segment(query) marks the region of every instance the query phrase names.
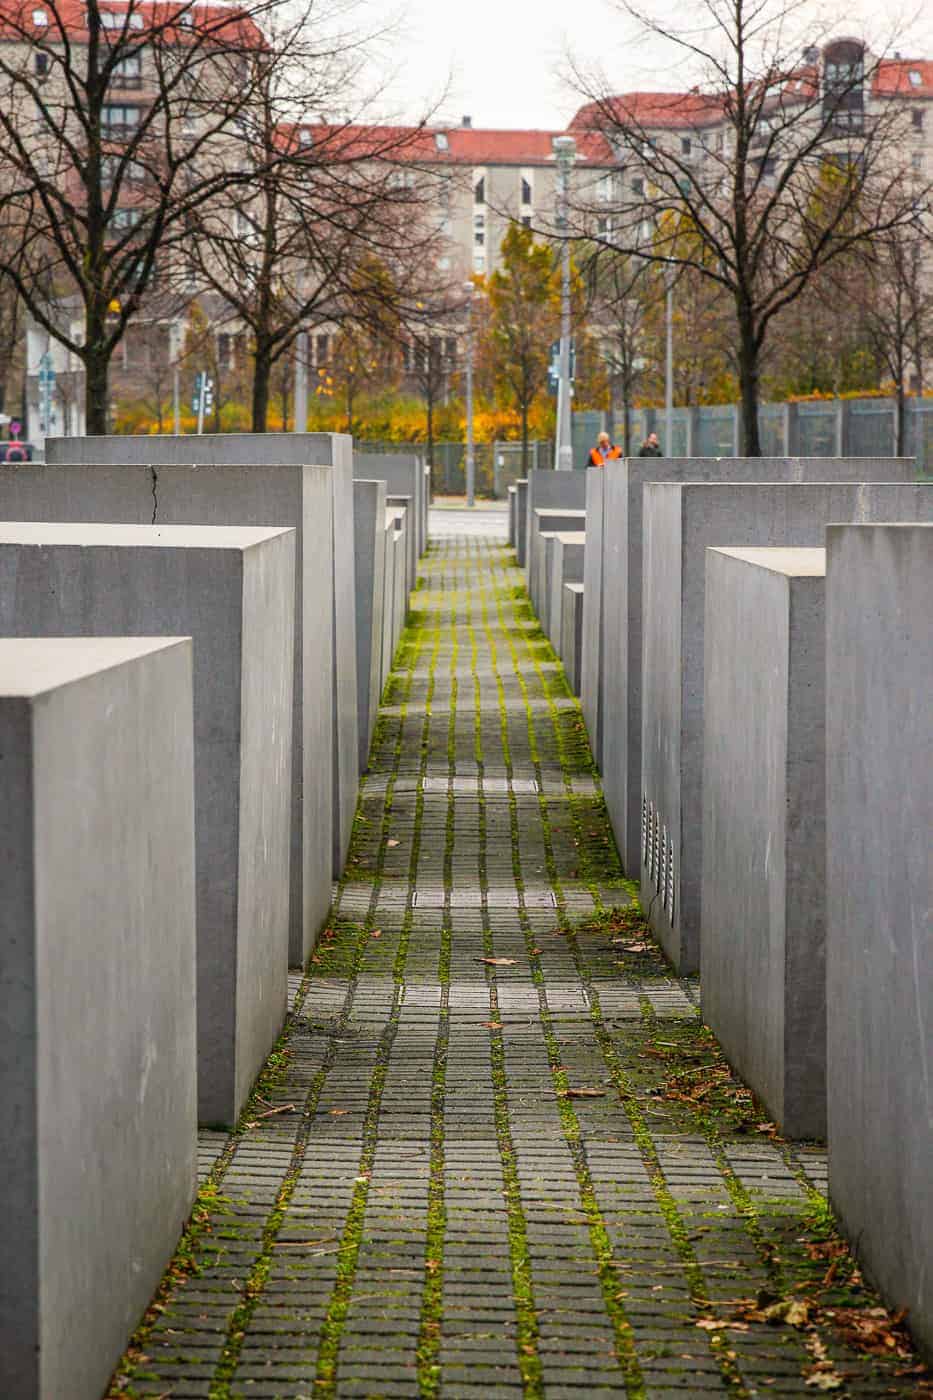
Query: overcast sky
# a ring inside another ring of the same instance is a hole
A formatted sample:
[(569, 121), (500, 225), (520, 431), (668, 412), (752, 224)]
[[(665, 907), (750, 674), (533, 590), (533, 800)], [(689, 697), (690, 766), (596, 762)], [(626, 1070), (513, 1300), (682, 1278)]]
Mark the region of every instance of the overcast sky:
[[(392, 106), (410, 118), (427, 99), (436, 97), (448, 72), (451, 76), (449, 95), (441, 110), (442, 119), (453, 124), (469, 113), (475, 126), (560, 128), (583, 100), (560, 79), (568, 47), (586, 62), (600, 62), (618, 90), (688, 88), (700, 75), (678, 65), (676, 54), (657, 39), (644, 39), (611, 0), (436, 0), (403, 0), (403, 37), (393, 45), (392, 58), (398, 73), (392, 86)], [(848, 18), (834, 25), (823, 0), (803, 0), (808, 17), (838, 33), (864, 28), (873, 39), (891, 34), (891, 0), (840, 0), (836, 12)], [(913, 57), (933, 57), (933, 0), (915, 0), (898, 23), (896, 47)], [(689, 0), (645, 0), (668, 18), (686, 13)]]

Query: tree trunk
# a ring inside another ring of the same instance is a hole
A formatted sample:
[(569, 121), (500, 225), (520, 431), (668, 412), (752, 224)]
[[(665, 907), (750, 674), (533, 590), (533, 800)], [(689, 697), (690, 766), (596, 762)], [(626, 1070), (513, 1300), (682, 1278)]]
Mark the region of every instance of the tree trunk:
[(528, 477), (528, 405), (527, 401), (523, 400), (521, 406), (522, 461), (522, 478)]
[(254, 353), (254, 370), (252, 394), (252, 414), (251, 431), (258, 433), (265, 433), (267, 428), (270, 392), (271, 370), (271, 359), (268, 348), (257, 344)]
[(430, 488), (433, 492), (434, 482), (434, 461), (433, 394), (429, 386), (426, 400), (427, 418), (427, 449), (430, 478)]
[(82, 357), (85, 371), (85, 405), (86, 431), (89, 436), (107, 435), (109, 430), (109, 353), (104, 347), (103, 317), (96, 332), (92, 326), (92, 317), (88, 314), (88, 341)]
[(739, 333), (738, 360), (741, 406), (741, 451), (744, 456), (761, 457), (758, 416), (759, 398), (759, 348), (756, 341), (750, 308), (739, 298), (737, 305), (737, 316)]

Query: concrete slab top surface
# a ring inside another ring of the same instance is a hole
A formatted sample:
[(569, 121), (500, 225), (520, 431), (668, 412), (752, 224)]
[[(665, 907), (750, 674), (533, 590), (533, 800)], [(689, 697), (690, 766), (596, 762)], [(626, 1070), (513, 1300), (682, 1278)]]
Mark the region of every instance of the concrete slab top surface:
[(721, 547), (715, 547), (715, 552), (774, 572), (796, 577), (815, 577), (826, 576), (826, 550), (820, 547)]
[(585, 509), (553, 507), (535, 507), (533, 514), (543, 520), (556, 517), (585, 519), (586, 513)]
[(245, 550), (266, 542), (288, 531), (289, 526), (260, 527), (181, 525), (147, 525), (120, 523), (5, 522), (0, 522), (0, 543), (37, 545), (112, 546)]
[(586, 540), (586, 534), (582, 531), (558, 531), (553, 533), (555, 538), (559, 539), (562, 543), (572, 545), (584, 545)]
[(584, 584), (581, 582), (568, 582), (563, 585), (566, 589), (569, 589), (576, 593), (582, 594), (584, 591)]
[(130, 637), (96, 638), (73, 637), (51, 638), (0, 638), (0, 697), (32, 698), (134, 659), (188, 641), (183, 637)]

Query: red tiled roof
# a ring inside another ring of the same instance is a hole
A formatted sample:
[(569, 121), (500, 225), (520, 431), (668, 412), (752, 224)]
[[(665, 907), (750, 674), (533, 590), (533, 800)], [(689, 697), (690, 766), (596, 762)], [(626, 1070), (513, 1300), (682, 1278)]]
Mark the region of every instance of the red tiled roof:
[(685, 93), (653, 92), (637, 92), (617, 95), (601, 101), (590, 102), (579, 109), (570, 124), (570, 132), (604, 129), (607, 124), (632, 125), (647, 128), (691, 128), (710, 125), (721, 118), (723, 110), (722, 98), (692, 91)]
[[(125, 42), (133, 43), (150, 29), (157, 29), (166, 40), (172, 37), (174, 19), (180, 19), (175, 34), (183, 43), (195, 30), (200, 36), (231, 43), (262, 42), (261, 31), (253, 18), (238, 5), (220, 0), (145, 0), (108, 0), (100, 6), (102, 14), (114, 13), (123, 17), (130, 11), (141, 20), (128, 29)], [(63, 35), (78, 43), (87, 36), (86, 0), (0, 0), (0, 38), (18, 42), (24, 39), (43, 40), (52, 45)], [(36, 23), (36, 16), (45, 16), (45, 22)], [(105, 31), (114, 36), (119, 30)]]
[[(880, 61), (874, 77), (872, 91), (875, 96), (933, 97), (933, 60), (914, 60), (892, 59)], [(911, 79), (911, 73), (919, 75), (919, 82)]]
[[(539, 166), (554, 163), (552, 140), (563, 132), (538, 130), (352, 125), (342, 126), (308, 123), (280, 127), (284, 140), (300, 143), (302, 130), (309, 132), (308, 149), (327, 147), (333, 158), (362, 159), (383, 156), (391, 159), (434, 165), (491, 165), (495, 164)], [(577, 158), (598, 163), (612, 163), (611, 151), (605, 139), (597, 132), (577, 133)]]

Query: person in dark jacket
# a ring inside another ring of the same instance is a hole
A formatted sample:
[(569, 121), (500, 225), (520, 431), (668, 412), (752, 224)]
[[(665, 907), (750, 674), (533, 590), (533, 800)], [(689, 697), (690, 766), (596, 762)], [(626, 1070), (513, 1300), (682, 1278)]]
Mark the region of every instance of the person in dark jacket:
[(647, 437), (642, 446), (639, 452), (639, 457), (658, 457), (662, 456), (658, 438), (656, 432), (651, 432)]

